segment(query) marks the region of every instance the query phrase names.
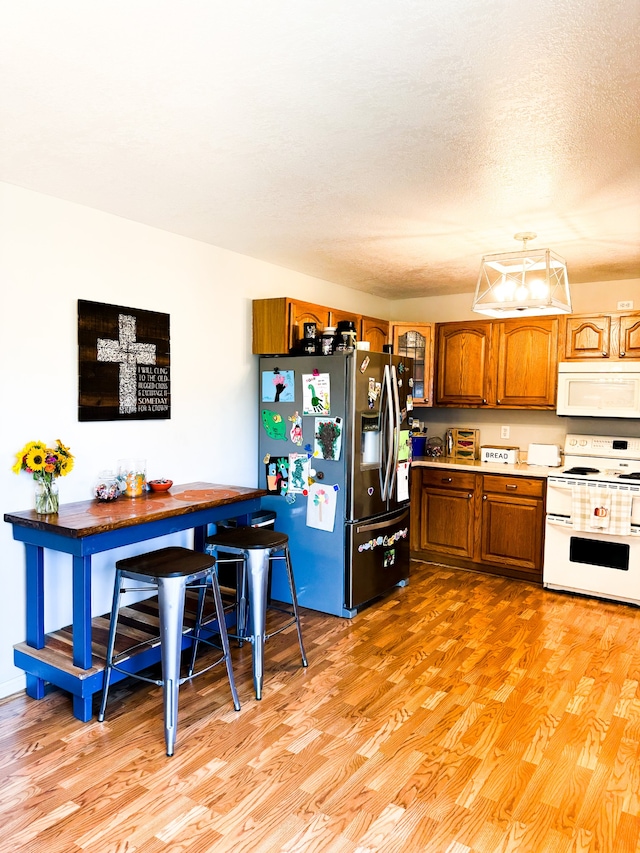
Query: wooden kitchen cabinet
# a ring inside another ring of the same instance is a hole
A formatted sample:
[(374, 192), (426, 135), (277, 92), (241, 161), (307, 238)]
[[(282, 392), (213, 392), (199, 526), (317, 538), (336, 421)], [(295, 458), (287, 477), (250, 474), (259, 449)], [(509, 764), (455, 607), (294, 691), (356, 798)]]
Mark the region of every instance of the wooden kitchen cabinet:
[(439, 466), (434, 468), (418, 466), (412, 470), (412, 508), (411, 549), (414, 558), (479, 571), (541, 583), (542, 572), (545, 505), (545, 479), (497, 474), (488, 475)]
[(495, 322), (493, 339), (496, 351), (496, 367), (495, 406), (511, 408), (534, 408), (555, 409), (557, 394), (557, 363), (559, 321), (556, 317), (519, 319)]
[(467, 322), (438, 324), (436, 328), (435, 369), (435, 404), (439, 406), (489, 406), (491, 390), (489, 357), (493, 327), (490, 321)]
[(563, 360), (576, 360), (583, 361), (593, 359), (640, 359), (640, 312), (625, 313), (572, 315), (565, 317), (565, 327)]
[(433, 406), (433, 367), (434, 323), (418, 323), (414, 324), (393, 324), (393, 354), (414, 358), (413, 394), (414, 405), (427, 406)]
[(531, 579), (541, 581), (542, 571), (544, 516), (544, 481), (539, 479), (496, 475), (477, 475), (482, 479), (481, 528), (479, 558), (483, 563), (492, 564), (501, 569), (506, 566), (532, 573)]
[(389, 339), (390, 322), (366, 316), (362, 316), (359, 336), (358, 340), (369, 342), (371, 351), (380, 352), (383, 350), (383, 346), (388, 343)]
[(428, 551), (435, 555), (473, 559), (475, 550), (475, 519), (474, 504), (475, 474), (451, 470), (422, 469), (419, 522), (417, 526), (419, 534), (418, 546), (419, 550)]
[(302, 339), (304, 334), (303, 323), (308, 322), (316, 323), (318, 334), (329, 324), (330, 309), (310, 303), (283, 297), (253, 300), (252, 353), (257, 354), (268, 354), (281, 355), (288, 354)]
[(553, 316), (521, 319), (437, 324), (435, 402), (437, 406), (555, 409), (557, 384), (558, 319)]
[(252, 308), (253, 317), (252, 348), (253, 354), (280, 355), (287, 354), (297, 349), (304, 336), (304, 323), (311, 322), (316, 324), (318, 339), (327, 326), (336, 326), (339, 321), (353, 321), (360, 340), (369, 340), (372, 350), (381, 351), (388, 338), (389, 328), (388, 321), (363, 316), (350, 311), (335, 309), (285, 297), (253, 300)]

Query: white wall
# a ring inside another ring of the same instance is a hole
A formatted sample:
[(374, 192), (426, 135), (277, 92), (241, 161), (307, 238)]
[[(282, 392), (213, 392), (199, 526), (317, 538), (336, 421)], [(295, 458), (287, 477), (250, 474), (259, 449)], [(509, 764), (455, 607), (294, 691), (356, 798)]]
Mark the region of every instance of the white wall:
[[(251, 299), (269, 296), (291, 296), (382, 317), (390, 314), (387, 301), (110, 215), (0, 183), (0, 244), (2, 392), (0, 491), (3, 514), (33, 507), (34, 481), (24, 472), (16, 476), (10, 471), (17, 453), (28, 440), (63, 441), (75, 454), (75, 470), (58, 481), (62, 502), (88, 499), (97, 474), (124, 456), (146, 457), (149, 476), (170, 476), (177, 484), (196, 480), (252, 486), (257, 484), (257, 358), (251, 355)], [(78, 298), (170, 314), (172, 402), (171, 419), (164, 421), (78, 423), (77, 302)], [(0, 597), (0, 696), (23, 688), (22, 671), (13, 667), (13, 644), (25, 640), (24, 547), (12, 539), (10, 524), (0, 525), (4, 593)], [(71, 622), (71, 558), (46, 551), (47, 608), (46, 630), (53, 630)], [(94, 612), (106, 612), (111, 596), (113, 552), (94, 559)]]
[[(431, 322), (446, 322), (471, 319), (488, 319), (472, 312), (471, 308), (473, 292), (454, 295), (427, 297), (397, 300), (391, 304), (391, 319), (398, 321)], [(619, 301), (634, 301), (634, 310), (640, 310), (640, 279), (599, 282), (571, 284), (572, 313), (603, 312), (610, 312), (618, 310), (617, 305)]]

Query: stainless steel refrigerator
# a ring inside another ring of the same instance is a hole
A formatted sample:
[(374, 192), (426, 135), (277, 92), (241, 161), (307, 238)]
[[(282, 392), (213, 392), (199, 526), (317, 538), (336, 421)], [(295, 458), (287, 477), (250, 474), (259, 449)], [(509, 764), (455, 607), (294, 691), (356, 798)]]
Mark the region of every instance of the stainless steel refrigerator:
[[(260, 413), (259, 486), (271, 490), (261, 506), (276, 512), (276, 527), (289, 535), (299, 605), (339, 616), (350, 617), (371, 600), (409, 579), (410, 553), (409, 460), (408, 415), (412, 409), (413, 359), (389, 354), (357, 350), (352, 353), (323, 356), (264, 356), (260, 358)], [(271, 593), (274, 599), (289, 601), (286, 579), (275, 565)], [(327, 526), (328, 511), (334, 511), (332, 527)], [(318, 509), (326, 515), (318, 524)], [(332, 501), (323, 507), (319, 498)]]

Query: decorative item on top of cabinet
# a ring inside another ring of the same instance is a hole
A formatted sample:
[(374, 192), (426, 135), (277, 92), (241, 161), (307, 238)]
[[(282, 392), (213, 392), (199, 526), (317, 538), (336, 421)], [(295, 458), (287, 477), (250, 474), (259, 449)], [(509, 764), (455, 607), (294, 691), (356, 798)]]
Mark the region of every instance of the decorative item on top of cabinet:
[(534, 317), (519, 319), (437, 324), (435, 402), (437, 406), (542, 409), (555, 409), (557, 382), (557, 359), (559, 320), (555, 317)]
[(613, 360), (622, 359), (640, 359), (640, 312), (625, 313), (570, 315), (565, 318), (565, 342), (563, 360), (584, 360), (608, 358)]
[(393, 352), (397, 355), (412, 357), (414, 361), (413, 394), (414, 405), (433, 406), (433, 363), (434, 323), (397, 324), (393, 323)]

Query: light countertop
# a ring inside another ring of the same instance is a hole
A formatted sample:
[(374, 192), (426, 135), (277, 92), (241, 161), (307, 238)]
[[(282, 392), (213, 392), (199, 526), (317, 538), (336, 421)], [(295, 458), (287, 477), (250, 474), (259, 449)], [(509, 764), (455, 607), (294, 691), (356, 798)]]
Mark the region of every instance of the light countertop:
[(563, 467), (550, 467), (534, 465), (529, 465), (525, 462), (514, 464), (491, 462), (482, 462), (478, 460), (463, 460), (450, 457), (433, 457), (419, 456), (413, 458), (412, 467), (444, 468), (471, 471), (475, 473), (500, 474), (504, 475), (533, 477), (546, 479), (548, 476), (558, 474)]

